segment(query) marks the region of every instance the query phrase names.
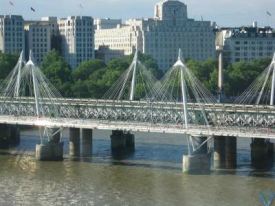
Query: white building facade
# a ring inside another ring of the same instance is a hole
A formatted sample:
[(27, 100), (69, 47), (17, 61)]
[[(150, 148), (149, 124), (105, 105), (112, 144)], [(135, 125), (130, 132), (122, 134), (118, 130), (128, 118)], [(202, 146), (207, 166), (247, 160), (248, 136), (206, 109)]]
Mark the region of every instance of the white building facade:
[(135, 48), (139, 48), (140, 51), (144, 51), (142, 49), (142, 39), (143, 33), (142, 35), (141, 27), (132, 25), (124, 25), (118, 24), (116, 28), (95, 30), (95, 50), (96, 48), (99, 52), (100, 51), (104, 50), (105, 60), (108, 61), (112, 59), (112, 58), (116, 58), (124, 55), (128, 55), (132, 54), (135, 50)]
[(223, 48), (223, 54), (224, 61), (228, 63), (232, 63), (242, 61), (251, 61), (255, 59), (267, 58), (272, 57), (275, 50), (275, 33), (272, 28), (268, 27), (261, 28), (257, 26), (256, 22), (250, 27), (228, 28), (221, 28), (217, 33), (216, 43), (217, 47)]
[(123, 51), (124, 55), (132, 54), (136, 48), (142, 52), (151, 55), (157, 62), (160, 69), (165, 70), (169, 69), (175, 61), (177, 57), (178, 49), (181, 48), (185, 58), (191, 58), (197, 60), (205, 60), (209, 58), (215, 58), (215, 34), (209, 21), (196, 21), (187, 18), (187, 6), (182, 2), (175, 0), (164, 0), (155, 5), (155, 16), (151, 19), (135, 19), (129, 20), (123, 25), (118, 25), (117, 28), (107, 29), (97, 29), (95, 32), (95, 48), (99, 49), (101, 45), (107, 47), (111, 50)]
[(24, 29), (24, 21), (22, 16), (12, 15), (3, 15), (1, 16), (0, 17), (0, 51), (4, 53), (17, 54), (19, 54), (25, 48)]
[(70, 66), (74, 69), (83, 61), (94, 59), (95, 55), (94, 50), (94, 31), (93, 18), (85, 16), (79, 17), (81, 16), (69, 16), (71, 17), (60, 19), (58, 20), (58, 24), (59, 32), (61, 36), (62, 40), (62, 54), (65, 59)]

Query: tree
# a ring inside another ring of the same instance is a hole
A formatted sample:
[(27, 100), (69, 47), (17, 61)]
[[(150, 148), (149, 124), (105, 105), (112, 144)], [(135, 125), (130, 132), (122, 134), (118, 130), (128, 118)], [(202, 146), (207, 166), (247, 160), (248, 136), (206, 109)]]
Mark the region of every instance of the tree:
[(45, 75), (49, 80), (62, 95), (66, 96), (70, 96), (71, 94), (71, 89), (70, 89), (72, 82), (72, 77), (71, 70), (69, 66), (56, 50), (52, 50), (45, 56), (41, 65), (42, 70)]
[(251, 62), (238, 62), (228, 66), (227, 70), (228, 76), (228, 86), (226, 91), (226, 95), (233, 96), (235, 96), (241, 94), (245, 89), (249, 87), (249, 86), (264, 70), (269, 64), (270, 63), (270, 59), (262, 59), (258, 60), (255, 60)]
[(0, 79), (5, 79), (15, 66), (17, 62), (19, 57), (18, 55), (8, 54), (0, 52)]
[(217, 63), (215, 60), (211, 59), (210, 59), (203, 61), (199, 61), (191, 60), (191, 59), (187, 61), (187, 66), (192, 72), (197, 79), (208, 89), (212, 92), (215, 93), (217, 90)]
[(139, 53), (139, 59), (150, 72), (158, 79), (159, 79), (164, 75), (163, 71), (158, 68), (158, 65), (155, 59), (154, 59), (149, 55), (141, 53)]
[(72, 86), (72, 91), (73, 97), (84, 98), (101, 98), (104, 93), (106, 87), (104, 83), (101, 83), (102, 80), (101, 79), (103, 74), (105, 70), (101, 69), (96, 71), (86, 79), (81, 80), (81, 79), (76, 80)]
[(102, 60), (97, 60), (91, 60), (82, 62), (73, 72), (72, 75), (74, 80), (84, 80), (86, 79), (96, 71), (101, 69), (105, 69), (106, 65)]

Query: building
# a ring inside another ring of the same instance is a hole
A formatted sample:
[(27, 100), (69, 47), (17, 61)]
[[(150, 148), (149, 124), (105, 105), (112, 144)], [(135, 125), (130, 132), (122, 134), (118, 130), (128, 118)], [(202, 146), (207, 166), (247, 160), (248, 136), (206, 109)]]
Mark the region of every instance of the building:
[(95, 19), (94, 23), (95, 27), (97, 30), (102, 29), (108, 29), (115, 28), (118, 26), (116, 25), (122, 24), (122, 20), (120, 19), (113, 19), (108, 18), (104, 19)]
[(51, 50), (51, 29), (50, 25), (45, 22), (42, 22), (38, 21), (36, 22), (26, 23), (24, 27), (25, 31), (25, 36), (26, 42), (25, 40), (26, 45), (25, 54), (26, 59), (28, 58), (28, 54), (30, 50), (32, 51), (32, 55), (35, 61), (35, 63), (40, 64), (43, 60), (44, 56)]
[(232, 63), (242, 61), (250, 61), (256, 59), (264, 58), (268, 57), (272, 57), (275, 50), (275, 32), (272, 28), (268, 27), (258, 27), (256, 22), (254, 22), (253, 26), (232, 28), (222, 28), (218, 29), (216, 37), (216, 44), (217, 48), (222, 49), (223, 53), (223, 58), (226, 63)]
[(43, 60), (44, 56), (51, 50), (54, 49), (58, 49), (61, 44), (59, 39), (59, 41), (55, 40), (58, 39), (59, 35), (58, 27), (57, 22), (57, 18), (55, 17), (42, 17), (41, 20), (31, 21), (25, 21), (24, 23), (25, 37), (25, 58), (28, 59), (28, 55), (30, 50), (32, 50), (32, 54), (34, 59), (37, 64), (40, 64)]
[(94, 31), (93, 18), (85, 16), (82, 17), (78, 16), (69, 16), (71, 17), (59, 19), (58, 22), (59, 34), (60, 32), (62, 42), (61, 43), (62, 50), (62, 54), (67, 62), (72, 68), (76, 68), (81, 62), (87, 60), (95, 58), (94, 45)]
[(51, 29), (51, 34), (52, 36), (56, 36), (59, 35), (59, 31), (57, 21), (57, 17), (53, 17), (49, 16), (50, 17), (43, 17), (41, 18), (41, 22), (45, 23), (49, 25)]
[(142, 50), (142, 37), (142, 32), (140, 26), (134, 26), (118, 24), (115, 28), (103, 29), (97, 29), (95, 32), (95, 49), (102, 55), (103, 59), (104, 60), (108, 61), (114, 58), (116, 58), (125, 55), (129, 55), (133, 53), (137, 47), (138, 47), (141, 52)]
[(107, 46), (99, 46), (99, 47), (95, 52), (95, 57), (96, 59), (100, 59), (104, 61), (105, 62), (109, 62), (111, 60), (115, 58), (118, 58), (124, 55), (124, 52), (121, 50), (117, 50), (111, 49)]
[(176, 61), (178, 50), (180, 47), (185, 58), (191, 58), (197, 60), (205, 60), (209, 58), (215, 58), (215, 35), (214, 30), (209, 21), (196, 21), (187, 17), (187, 6), (183, 3), (177, 0), (163, 0), (156, 4), (154, 18), (146, 19), (131, 19), (125, 22), (125, 24), (119, 24), (116, 28), (106, 29), (103, 26), (95, 31), (95, 48), (98, 49), (102, 46), (106, 46), (111, 50), (119, 51), (125, 55), (132, 54), (136, 48), (142, 52), (151, 55), (157, 62), (160, 69), (167, 70)]
[(12, 15), (1, 15), (0, 18), (0, 51), (4, 53), (17, 54), (18, 54), (23, 50), (24, 50), (25, 45), (24, 40), (25, 42), (24, 35), (24, 21), (22, 16)]

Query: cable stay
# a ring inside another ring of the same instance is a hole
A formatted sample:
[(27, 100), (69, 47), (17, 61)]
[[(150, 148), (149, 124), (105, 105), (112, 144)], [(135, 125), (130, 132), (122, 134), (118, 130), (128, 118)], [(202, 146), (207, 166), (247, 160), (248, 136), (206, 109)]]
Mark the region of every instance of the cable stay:
[(273, 58), (270, 64), (256, 79), (234, 102), (235, 104), (262, 105), (268, 105), (272, 106), (274, 105), (275, 85), (275, 54), (274, 52)]
[[(179, 49), (178, 58), (174, 65), (168, 70), (166, 74), (163, 78), (158, 84), (155, 88), (156, 92), (154, 92), (154, 100), (162, 102), (174, 102), (177, 104), (181, 104), (182, 110), (181, 116), (182, 120), (178, 123), (181, 123), (184, 128), (188, 130), (190, 128), (195, 125), (198, 126), (202, 126), (208, 128), (210, 131), (209, 120), (204, 110), (203, 104), (211, 103), (215, 103), (216, 101), (214, 97), (200, 82), (193, 74), (190, 70), (185, 64), (182, 55), (181, 49)], [(202, 145), (196, 145), (193, 137), (187, 136), (189, 155), (197, 151)], [(188, 111), (188, 106), (190, 102), (196, 105), (200, 108), (195, 114)], [(209, 138), (206, 142), (202, 143), (204, 144), (211, 139)], [(161, 87), (157, 88), (159, 84)]]
[(139, 100), (147, 100), (149, 99), (153, 96), (152, 91), (153, 93), (152, 88), (154, 88), (154, 83), (156, 82), (156, 78), (153, 75), (143, 64), (138, 58), (138, 50), (136, 50), (134, 57), (130, 65), (117, 80), (103, 96), (103, 99), (114, 100), (128, 100), (132, 101)]
[[(59, 109), (60, 105), (59, 101), (62, 97), (60, 93), (57, 90), (49, 81), (44, 75), (38, 66), (34, 62), (31, 51), (30, 50), (29, 59), (27, 63), (26, 63), (23, 57), (23, 52), (21, 52), (20, 56), (16, 65), (5, 80), (2, 83), (0, 87), (1, 95), (1, 115), (30, 116), (37, 117), (37, 121), (43, 117), (50, 118), (54, 118), (63, 117), (67, 115)], [(52, 128), (48, 128), (44, 127), (40, 133), (41, 141), (50, 141), (53, 133)], [(14, 104), (18, 108), (15, 115), (14, 110), (12, 114), (9, 113), (9, 108), (14, 107)], [(28, 110), (24, 109), (24, 108), (28, 107)]]

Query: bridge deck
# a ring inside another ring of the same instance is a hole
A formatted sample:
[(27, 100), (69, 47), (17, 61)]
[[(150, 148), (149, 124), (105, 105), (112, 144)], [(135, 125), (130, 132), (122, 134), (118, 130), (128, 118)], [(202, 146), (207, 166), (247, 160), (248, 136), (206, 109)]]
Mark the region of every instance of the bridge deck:
[[(129, 101), (98, 100), (88, 99), (43, 99), (41, 106), (48, 113), (39, 119), (36, 116), (35, 102), (33, 98), (20, 98), (4, 99), (0, 97), (0, 123), (41, 126), (58, 127), (69, 127), (107, 129), (113, 130), (117, 129), (148, 132), (173, 133), (196, 135), (208, 135), (249, 137), (266, 138), (275, 138), (275, 106), (251, 105), (217, 104), (188, 103), (188, 129), (183, 128), (183, 114), (182, 103), (172, 102)], [(202, 121), (203, 118), (207, 118), (209, 125)], [(205, 113), (206, 117), (201, 116), (202, 109)], [(52, 106), (58, 109), (51, 111)]]

